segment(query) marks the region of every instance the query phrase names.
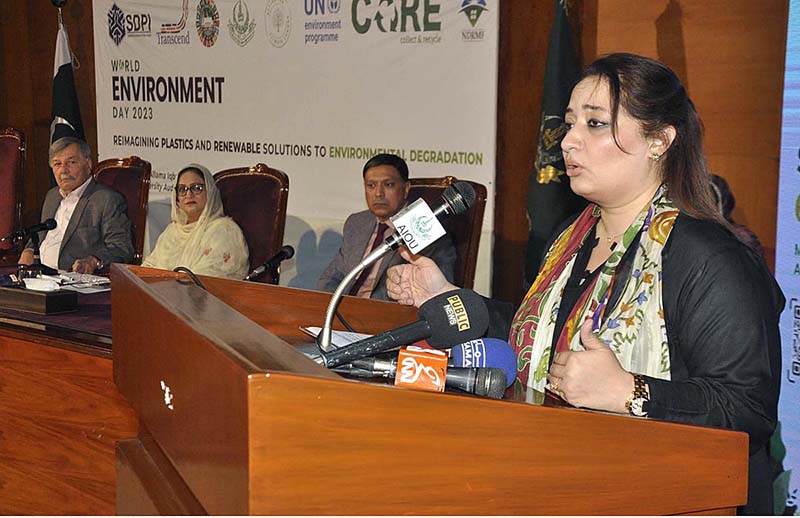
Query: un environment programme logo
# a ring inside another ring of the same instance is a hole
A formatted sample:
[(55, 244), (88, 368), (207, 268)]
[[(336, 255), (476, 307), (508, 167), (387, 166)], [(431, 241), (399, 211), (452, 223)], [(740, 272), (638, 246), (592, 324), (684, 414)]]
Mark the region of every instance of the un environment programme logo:
[(339, 14), (341, 7), (341, 0), (303, 0), (304, 10), (306, 17), (302, 26), (304, 31), (304, 44), (308, 45), (327, 44), (335, 44), (339, 41), (339, 37), (342, 27), (342, 20)]
[(287, 0), (268, 0), (265, 11), (265, 29), (270, 42), (274, 47), (279, 48), (285, 46), (288, 41), (291, 31), (291, 27), (292, 17), (290, 8)]
[(228, 28), (231, 38), (241, 47), (245, 46), (254, 37), (256, 24), (255, 19), (251, 20), (248, 7), (242, 0), (238, 0), (234, 6), (231, 20), (228, 23)]
[(205, 47), (210, 47), (215, 44), (219, 33), (219, 27), (220, 23), (218, 10), (213, 0), (201, 0), (197, 6), (196, 19), (196, 26), (199, 38)]
[(365, 34), (375, 29), (383, 33), (401, 33), (400, 44), (437, 44), (442, 42), (440, 17), (441, 5), (433, 0), (428, 0), (424, 2), (415, 2), (409, 5), (405, 0), (351, 0), (351, 20), (354, 30), (359, 34)]
[(109, 10), (107, 15), (109, 31), (109, 36), (118, 47), (126, 35), (130, 37), (147, 36), (151, 36), (151, 15), (144, 13), (126, 14), (115, 2)]
[(462, 41), (469, 42), (480, 42), (485, 40), (485, 30), (481, 28), (476, 27), (483, 12), (488, 11), (487, 0), (463, 0), (459, 12), (463, 13), (472, 27), (461, 31)]

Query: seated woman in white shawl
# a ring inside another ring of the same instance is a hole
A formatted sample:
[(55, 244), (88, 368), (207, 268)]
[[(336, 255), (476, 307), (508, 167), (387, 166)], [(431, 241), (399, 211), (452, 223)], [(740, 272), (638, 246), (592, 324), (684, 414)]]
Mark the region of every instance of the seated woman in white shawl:
[(191, 164), (180, 171), (176, 181), (174, 202), (172, 206), (172, 221), (159, 237), (151, 254), (144, 258), (142, 266), (173, 270), (179, 266), (186, 267), (196, 274), (242, 280), (248, 274), (248, 248), (241, 230), (231, 218), (224, 215), (221, 198), (212, 175), (206, 167), (196, 164)]

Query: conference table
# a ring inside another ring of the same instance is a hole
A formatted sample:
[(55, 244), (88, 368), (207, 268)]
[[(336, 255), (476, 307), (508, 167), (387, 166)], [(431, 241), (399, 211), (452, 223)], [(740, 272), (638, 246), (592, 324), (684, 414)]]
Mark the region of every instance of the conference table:
[[(314, 291), (202, 277), (202, 289), (182, 274), (133, 266), (112, 265), (112, 292), (79, 296), (78, 310), (70, 314), (41, 316), (0, 308), (0, 514), (635, 514), (731, 514), (746, 500), (747, 438), (744, 434), (548, 405), (520, 387), (508, 391), (504, 400), (490, 400), (461, 393), (434, 393), (345, 379), (306, 358), (292, 346), (309, 341), (300, 326), (321, 324), (330, 295)], [(339, 310), (356, 330), (374, 334), (415, 320), (417, 311), (397, 304), (346, 297)]]

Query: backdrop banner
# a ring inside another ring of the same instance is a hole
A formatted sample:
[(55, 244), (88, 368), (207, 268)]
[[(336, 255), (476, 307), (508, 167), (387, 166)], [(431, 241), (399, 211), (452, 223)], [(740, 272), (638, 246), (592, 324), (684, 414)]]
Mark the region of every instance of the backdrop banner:
[[(783, 461), (784, 471), (776, 482), (777, 514), (797, 514), (800, 495), (800, 484), (797, 477), (800, 472), (800, 0), (791, 0), (788, 25), (783, 103), (776, 247), (776, 277), (787, 299), (786, 307), (781, 317), (781, 336), (783, 349), (781, 391), (779, 406), (780, 436), (774, 438), (771, 451), (777, 461)], [(778, 439), (782, 435), (783, 445)]]
[(314, 289), (318, 277), (340, 245), (342, 223), (348, 215), (366, 208), (361, 173), (364, 162), (377, 152), (394, 152), (407, 160), (412, 177), (454, 176), (483, 183), (489, 191), (475, 289), (489, 295), (495, 164), (498, 13), (496, 0), (93, 0), (99, 159), (137, 155), (153, 164), (146, 253), (169, 221), (169, 205), (176, 172), (190, 162), (199, 162), (214, 171), (263, 163), (288, 173), (290, 186), (285, 242), (296, 247), (296, 257), (284, 264), (281, 284)]

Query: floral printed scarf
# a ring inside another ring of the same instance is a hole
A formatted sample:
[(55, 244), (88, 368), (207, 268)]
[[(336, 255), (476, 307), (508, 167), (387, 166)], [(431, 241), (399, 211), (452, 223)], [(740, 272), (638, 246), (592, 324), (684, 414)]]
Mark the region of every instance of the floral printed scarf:
[[(663, 379), (670, 379), (670, 363), (662, 299), (662, 276), (661, 253), (679, 211), (667, 197), (662, 186), (648, 205), (626, 231), (599, 273), (576, 302), (556, 342), (556, 351), (582, 351), (579, 329), (585, 318), (593, 318), (593, 330), (614, 352), (624, 370)], [(544, 265), (517, 312), (512, 323), (509, 339), (517, 354), (517, 377), (527, 387), (543, 391), (546, 383), (555, 326), (563, 291), (572, 271), (578, 251), (598, 220), (600, 213), (598, 205), (590, 204), (568, 228), (564, 230), (548, 251)], [(625, 252), (632, 245), (637, 247), (628, 279), (618, 279), (615, 274)], [(612, 309), (606, 307), (613, 285), (620, 282), (626, 283), (621, 296)]]

